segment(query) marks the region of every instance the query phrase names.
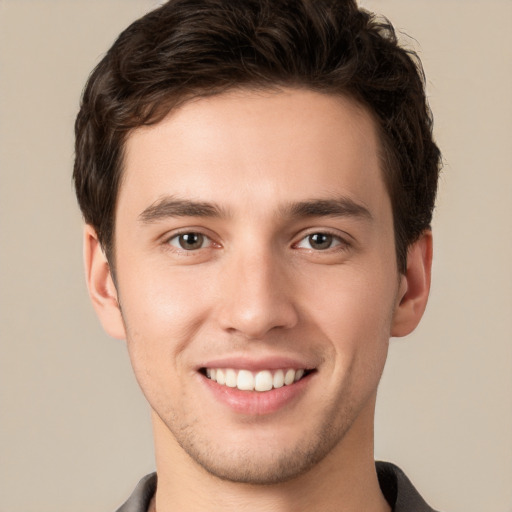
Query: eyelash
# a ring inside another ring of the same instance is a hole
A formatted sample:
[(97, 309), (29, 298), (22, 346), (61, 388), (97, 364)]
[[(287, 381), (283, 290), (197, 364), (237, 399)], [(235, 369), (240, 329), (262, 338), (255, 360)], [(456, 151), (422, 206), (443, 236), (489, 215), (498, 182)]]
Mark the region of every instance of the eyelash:
[[(346, 239), (338, 234), (331, 231), (325, 229), (321, 230), (312, 231), (308, 233), (304, 236), (296, 243), (293, 246), (297, 248), (317, 253), (331, 253), (337, 251), (342, 251), (348, 249), (351, 245)], [(331, 245), (323, 249), (316, 249), (312, 247), (300, 247), (300, 243), (301, 244), (305, 242), (310, 244), (310, 238), (316, 235), (321, 235), (326, 236), (331, 238)]]
[[(214, 243), (212, 239), (207, 235), (197, 230), (186, 230), (174, 234), (166, 239), (165, 243), (173, 248), (173, 250), (179, 251), (185, 253), (192, 253), (197, 251), (203, 249), (216, 245), (216, 246), (220, 247), (220, 245)], [(200, 247), (196, 249), (187, 249), (183, 247), (177, 246), (182, 244), (179, 243), (180, 237), (188, 236), (186, 235), (194, 235), (202, 237), (203, 241), (207, 241), (210, 245), (207, 247)], [(176, 239), (176, 246), (171, 242)]]
[[(304, 235), (300, 240), (292, 245), (293, 248), (301, 249), (317, 253), (328, 253), (336, 251), (344, 251), (352, 245), (346, 239), (328, 230), (316, 230)], [(214, 242), (211, 237), (198, 230), (195, 231), (191, 229), (176, 233), (166, 239), (165, 244), (173, 250), (182, 253), (192, 254), (202, 249), (212, 248), (217, 248), (221, 247), (219, 243)], [(196, 248), (187, 249), (181, 245), (180, 238), (188, 235), (195, 235), (202, 238), (201, 246)], [(322, 249), (311, 247), (311, 238), (317, 235), (322, 235), (329, 238), (330, 245)], [(309, 243), (310, 247), (300, 247), (304, 243)], [(202, 246), (206, 242), (208, 246)]]

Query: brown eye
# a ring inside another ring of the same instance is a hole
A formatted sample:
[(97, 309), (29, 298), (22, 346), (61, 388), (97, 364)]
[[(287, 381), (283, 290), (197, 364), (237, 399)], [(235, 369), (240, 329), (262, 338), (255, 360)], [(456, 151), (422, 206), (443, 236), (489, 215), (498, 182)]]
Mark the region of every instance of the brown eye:
[(329, 234), (323, 233), (316, 233), (308, 236), (309, 245), (314, 249), (319, 250), (323, 250), (328, 249), (332, 246), (333, 242), (333, 236)]
[(169, 241), (170, 245), (179, 248), (189, 251), (195, 250), (203, 248), (208, 238), (200, 233), (194, 232), (188, 233), (182, 233), (173, 237)]
[(298, 248), (311, 250), (320, 251), (331, 249), (337, 246), (344, 244), (343, 240), (336, 236), (328, 233), (322, 232), (316, 232), (318, 233), (313, 233), (303, 238), (297, 245)]

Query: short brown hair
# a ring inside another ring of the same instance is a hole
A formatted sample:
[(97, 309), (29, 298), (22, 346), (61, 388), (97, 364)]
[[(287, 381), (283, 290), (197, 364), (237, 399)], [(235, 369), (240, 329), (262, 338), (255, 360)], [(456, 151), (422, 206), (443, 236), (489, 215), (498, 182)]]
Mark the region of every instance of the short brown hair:
[(296, 87), (352, 97), (368, 108), (377, 123), (381, 140), (384, 178), (392, 202), (398, 267), (403, 273), (406, 269), (407, 249), (430, 226), (436, 193), (441, 154), (432, 137), (432, 117), (425, 97), (423, 72), (418, 58), (414, 53), (399, 46), (393, 27), (389, 22), (359, 8), (354, 0), (171, 0), (165, 4), (136, 21), (122, 33), (89, 77), (75, 125), (76, 138), (74, 176), (77, 197), (85, 220), (95, 228), (100, 242), (112, 265), (116, 202), (122, 169), (123, 146), (128, 133), (136, 127), (158, 122), (176, 105), (190, 98), (218, 94), (233, 88), (265, 88)]

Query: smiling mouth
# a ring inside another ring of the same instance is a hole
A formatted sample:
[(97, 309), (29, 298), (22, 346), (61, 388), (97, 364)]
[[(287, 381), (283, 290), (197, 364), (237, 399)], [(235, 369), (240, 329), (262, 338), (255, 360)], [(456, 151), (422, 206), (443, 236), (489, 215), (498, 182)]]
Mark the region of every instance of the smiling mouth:
[(204, 376), (222, 386), (234, 388), (244, 391), (254, 391), (263, 392), (280, 388), (284, 386), (289, 386), (302, 379), (314, 371), (301, 368), (295, 369), (291, 368), (272, 370), (263, 370), (255, 372), (243, 369), (221, 368), (202, 368), (200, 371)]

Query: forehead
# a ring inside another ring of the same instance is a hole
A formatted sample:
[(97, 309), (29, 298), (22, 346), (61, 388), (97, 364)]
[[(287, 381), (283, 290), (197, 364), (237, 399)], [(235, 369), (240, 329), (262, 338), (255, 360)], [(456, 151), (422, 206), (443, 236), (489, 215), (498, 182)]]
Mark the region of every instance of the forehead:
[(235, 209), (255, 201), (262, 207), (303, 200), (307, 196), (323, 197), (344, 195), (362, 202), (382, 201), (385, 194), (380, 162), (379, 143), (375, 123), (365, 108), (351, 98), (303, 90), (285, 89), (278, 91), (234, 91), (211, 97), (191, 100), (172, 112), (158, 124), (135, 129), (127, 138), (124, 157), (123, 175), (118, 204), (137, 203), (140, 209), (166, 195), (212, 201)]

